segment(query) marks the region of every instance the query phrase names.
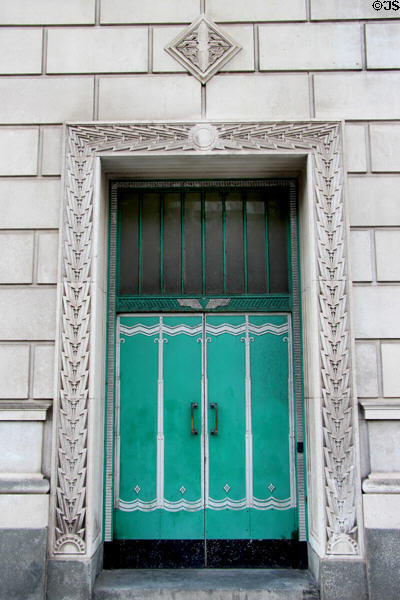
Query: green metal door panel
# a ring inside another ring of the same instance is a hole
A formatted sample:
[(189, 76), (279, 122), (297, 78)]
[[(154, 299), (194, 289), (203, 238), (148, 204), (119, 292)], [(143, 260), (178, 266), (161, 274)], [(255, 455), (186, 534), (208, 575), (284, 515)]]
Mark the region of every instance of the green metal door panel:
[[(198, 316), (166, 317), (120, 317), (120, 395), (121, 399), (120, 420), (121, 441), (120, 446), (120, 465), (119, 500), (116, 512), (115, 527), (117, 537), (141, 539), (200, 538), (204, 537), (204, 524), (202, 508), (201, 401), (201, 363), (202, 318)], [(199, 430), (199, 435), (191, 435), (191, 402), (198, 401), (195, 419)]]
[(293, 452), (294, 448), (293, 404), (293, 393), (290, 364), (291, 358), (291, 331), (287, 316), (269, 316), (249, 316), (250, 348), (252, 430), (253, 444), (253, 486), (254, 500), (257, 510), (251, 510), (251, 536), (255, 538), (290, 538), (293, 532), (296, 515), (295, 506), (295, 488)]
[[(183, 539), (187, 538), (196, 539), (204, 537), (204, 528), (202, 506), (202, 476), (201, 427), (202, 404), (201, 402), (202, 320), (201, 316), (163, 317), (164, 331), (163, 338), (164, 366), (164, 498), (168, 504), (162, 513), (161, 528), (161, 537), (165, 539), (174, 538)], [(191, 433), (191, 402), (197, 403), (197, 408), (193, 408), (193, 428), (198, 430), (197, 435)]]
[[(120, 469), (119, 486), (120, 510), (116, 511), (115, 525), (118, 537), (141, 537), (140, 524), (134, 520), (126, 528), (127, 516), (126, 510), (132, 509), (132, 503), (150, 503), (156, 495), (157, 437), (157, 376), (158, 370), (157, 349), (155, 344), (156, 332), (149, 334), (157, 325), (157, 317), (122, 317), (120, 324), (120, 395), (123, 399), (120, 410)], [(159, 532), (159, 519), (153, 514), (152, 519), (156, 521)]]
[[(206, 338), (208, 393), (208, 443), (209, 465), (207, 470), (209, 479), (209, 492), (207, 502), (206, 527), (206, 537), (210, 539), (249, 537), (249, 515), (247, 511), (235, 510), (245, 502), (246, 494), (246, 455), (245, 436), (246, 430), (245, 407), (245, 348), (242, 337), (245, 320), (244, 316), (206, 316)], [(211, 430), (215, 428), (215, 419), (218, 418), (218, 434), (210, 435)]]
[(295, 535), (297, 524), (294, 433), (293, 385), (291, 371), (292, 342), (289, 315), (221, 315), (139, 316), (122, 317), (120, 321), (120, 430), (121, 436), (119, 502), (115, 520), (115, 537), (141, 539), (243, 539), (289, 539)]
[(250, 533), (249, 538), (254, 539), (297, 539), (298, 530), (297, 521), (297, 510), (294, 508), (287, 508), (283, 510), (278, 510), (274, 508), (266, 510), (261, 510), (251, 509), (250, 522)]
[(252, 331), (251, 354), (252, 414), (254, 491), (255, 498), (263, 499), (269, 496), (284, 499), (290, 497), (289, 425), (289, 390), (288, 347), (289, 343), (287, 318), (279, 317), (270, 317), (262, 323), (260, 318), (250, 317), (250, 325), (256, 325)]

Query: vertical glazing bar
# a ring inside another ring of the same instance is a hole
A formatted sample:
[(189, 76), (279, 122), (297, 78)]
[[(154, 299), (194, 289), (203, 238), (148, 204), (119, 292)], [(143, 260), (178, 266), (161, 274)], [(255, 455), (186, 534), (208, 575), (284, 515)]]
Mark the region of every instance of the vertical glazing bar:
[(141, 227), (142, 223), (143, 201), (143, 193), (139, 193), (139, 200), (138, 223), (138, 294), (141, 295), (142, 283), (142, 265), (141, 267), (142, 259), (142, 232)]
[(180, 197), (181, 207), (181, 293), (184, 294), (184, 191), (181, 191)]
[(248, 291), (248, 281), (247, 258), (247, 218), (246, 205), (247, 195), (245, 191), (242, 191), (242, 205), (243, 227), (243, 239), (244, 261), (244, 277), (245, 293), (249, 292)]
[(268, 227), (268, 202), (264, 202), (265, 220), (265, 237), (266, 265), (266, 288), (268, 294), (270, 292), (269, 269), (269, 250)]
[(162, 296), (164, 295), (163, 284), (163, 250), (164, 228), (164, 194), (162, 191), (160, 194), (160, 292)]
[(202, 293), (205, 294), (206, 285), (205, 252), (205, 191), (203, 188), (201, 191), (201, 225), (202, 247)]
[(225, 295), (226, 293), (226, 214), (225, 193), (223, 192), (221, 193), (222, 197), (222, 217), (223, 239), (223, 289)]

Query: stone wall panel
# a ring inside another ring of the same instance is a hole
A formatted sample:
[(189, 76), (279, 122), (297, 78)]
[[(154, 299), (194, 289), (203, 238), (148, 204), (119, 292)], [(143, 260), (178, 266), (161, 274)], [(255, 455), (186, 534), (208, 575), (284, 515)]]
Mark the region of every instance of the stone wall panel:
[(199, 14), (199, 0), (151, 0), (151, 2), (145, 2), (142, 0), (101, 0), (101, 23), (188, 23), (195, 19)]
[(318, 74), (314, 76), (315, 94), (315, 115), (317, 119), (353, 119), (357, 120), (374, 119), (397, 119), (400, 113), (400, 73), (394, 72), (379, 73), (375, 72), (364, 73), (324, 74)]
[(26, 232), (4, 232), (0, 233), (0, 283), (5, 284), (32, 283), (33, 279), (33, 263), (34, 241), (34, 236), (33, 232), (28, 231)]
[(37, 174), (39, 132), (38, 128), (0, 128), (0, 176), (19, 176), (24, 175), (31, 176)]
[(260, 70), (274, 71), (285, 70), (307, 70), (362, 69), (360, 28), (358, 24), (333, 25), (329, 24), (307, 24), (260, 25), (259, 30), (260, 58)]
[(170, 77), (154, 76), (139, 77), (141, 76), (104, 78), (100, 78), (99, 91), (99, 118), (106, 120), (121, 119), (125, 120), (134, 119), (173, 119), (179, 117), (183, 119), (198, 119), (201, 114), (200, 84), (195, 78), (184, 75), (175, 75)]
[(2, 0), (0, 4), (0, 22), (5, 25), (59, 24), (93, 24), (95, 21), (95, 0), (72, 0), (55, 2), (54, 0), (36, 0), (33, 2), (26, 2), (26, 0)]
[(307, 76), (302, 74), (278, 74), (254, 77), (250, 75), (221, 75), (211, 80), (207, 86), (207, 117), (211, 119), (230, 119), (234, 120), (243, 119), (287, 120), (293, 118), (301, 120), (309, 118), (309, 92)]
[(61, 123), (68, 120), (91, 120), (93, 116), (93, 100), (94, 82), (92, 77), (46, 78), (19, 77), (11, 78), (0, 78), (0, 96), (3, 100), (0, 104), (0, 123), (30, 123)]
[(0, 212), (1, 216), (0, 227), (6, 229), (58, 228), (59, 224), (60, 196), (60, 182), (56, 180), (34, 179), (27, 180), (21, 179), (5, 179), (0, 181)]
[(60, 28), (48, 30), (47, 73), (96, 73), (119, 72), (146, 72), (148, 68), (148, 29), (144, 27), (105, 27), (101, 28)]
[(0, 41), (0, 74), (40, 74), (42, 69), (42, 42), (43, 34), (42, 29), (3, 28), (1, 32)]
[(55, 288), (47, 288), (43, 289), (33, 288), (3, 288), (0, 288), (0, 339), (7, 340), (54, 340), (55, 336), (55, 322), (56, 292)]

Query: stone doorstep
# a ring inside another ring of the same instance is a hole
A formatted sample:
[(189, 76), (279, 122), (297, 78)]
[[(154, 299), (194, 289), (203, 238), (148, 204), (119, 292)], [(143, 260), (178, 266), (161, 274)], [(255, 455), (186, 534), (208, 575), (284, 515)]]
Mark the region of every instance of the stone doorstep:
[(308, 571), (289, 569), (136, 569), (102, 571), (96, 582), (93, 594), (93, 600), (221, 600), (318, 600), (320, 596), (317, 586)]

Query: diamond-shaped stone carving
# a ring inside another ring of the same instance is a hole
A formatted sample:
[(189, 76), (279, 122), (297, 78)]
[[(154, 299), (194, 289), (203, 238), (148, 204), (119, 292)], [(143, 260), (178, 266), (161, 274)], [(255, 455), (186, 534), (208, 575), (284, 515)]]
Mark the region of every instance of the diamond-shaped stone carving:
[(226, 483), (224, 487), (225, 492), (228, 493), (231, 488), (230, 487), (228, 483)]
[(229, 35), (224, 32), (210, 19), (203, 13), (187, 28), (181, 33), (169, 44), (165, 48), (166, 51), (204, 84), (228, 62), (235, 55), (241, 50), (241, 46), (232, 39)]

